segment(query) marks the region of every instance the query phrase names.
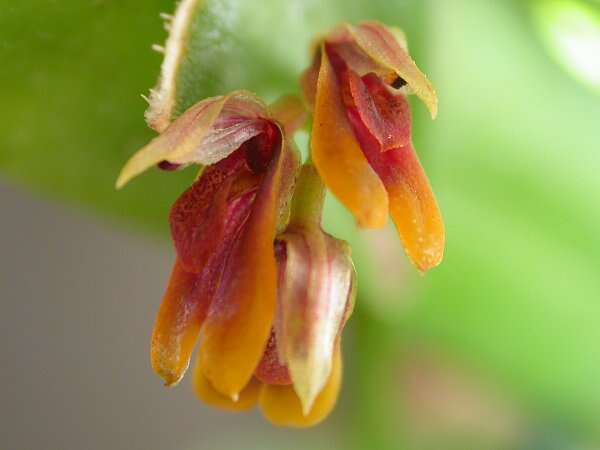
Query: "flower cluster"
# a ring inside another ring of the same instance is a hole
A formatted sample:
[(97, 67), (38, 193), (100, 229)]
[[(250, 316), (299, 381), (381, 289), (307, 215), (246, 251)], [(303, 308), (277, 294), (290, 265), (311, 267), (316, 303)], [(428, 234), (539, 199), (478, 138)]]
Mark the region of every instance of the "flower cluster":
[[(382, 227), (390, 213), (410, 258), (421, 272), (441, 262), (445, 235), (441, 218), (427, 179), (412, 147), (410, 112), (406, 95), (415, 92), (435, 116), (437, 101), (431, 85), (409, 57), (403, 35), (380, 24), (372, 22), (338, 27), (316, 46), (314, 61), (301, 78), (305, 101), (286, 96), (269, 107), (247, 90), (202, 100), (188, 109), (126, 163), (117, 181), (118, 188), (153, 165), (171, 171), (194, 163), (202, 168), (197, 180), (174, 202), (168, 219), (177, 256), (152, 334), (151, 365), (169, 386), (182, 379), (201, 334), (201, 342), (193, 373), (194, 391), (207, 404), (235, 411), (247, 410), (258, 404), (266, 418), (277, 425), (310, 426), (324, 419), (334, 407), (341, 386), (341, 332), (353, 309), (357, 282), (348, 244), (322, 231), (321, 218), (326, 186), (355, 216), (360, 227)], [(310, 157), (304, 164), (291, 138), (305, 124), (309, 110), (312, 114)]]

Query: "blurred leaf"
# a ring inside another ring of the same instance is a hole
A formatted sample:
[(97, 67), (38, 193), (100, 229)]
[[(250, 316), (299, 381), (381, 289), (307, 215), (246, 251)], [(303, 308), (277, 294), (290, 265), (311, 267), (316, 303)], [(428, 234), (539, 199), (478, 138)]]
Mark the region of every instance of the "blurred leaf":
[(324, 2), (317, 0), (263, 0), (260, 5), (243, 0), (188, 0), (185, 4), (189, 25), (183, 27), (185, 40), (181, 62), (175, 65), (175, 97), (174, 116), (178, 115), (200, 99), (237, 89), (250, 89), (270, 102), (284, 93), (299, 93), (298, 79), (301, 72), (310, 63), (311, 42), (318, 36), (344, 21), (353, 22), (368, 19), (378, 19), (405, 26), (413, 35), (417, 35), (418, 17), (414, 14), (420, 10), (416, 1), (390, 2), (383, 0), (374, 0), (367, 3), (355, 1), (335, 0)]
[[(458, 0), (399, 1), (295, 0), (284, 1), (208, 0), (191, 33), (190, 53), (178, 76), (177, 112), (203, 97), (243, 86), (271, 100), (281, 93), (297, 92), (296, 77), (309, 58), (308, 48), (312, 36), (343, 20), (379, 19), (405, 29), (414, 58), (435, 83), (440, 99), (440, 118), (431, 124), (420, 105), (416, 105), (415, 139), (447, 221), (448, 249), (444, 263), (420, 280), (398, 260), (387, 258), (402, 253), (395, 236), (373, 243), (373, 235), (358, 232), (346, 213), (334, 201), (329, 204), (327, 229), (352, 242), (360, 277), (359, 336), (364, 338), (353, 357), (360, 403), (354, 408), (370, 420), (357, 422), (356, 433), (364, 433), (360, 444), (367, 444), (372, 430), (384, 427), (393, 439), (396, 422), (376, 419), (387, 396), (379, 382), (383, 367), (377, 363), (403, 334), (429, 339), (429, 345), (469, 359), (519, 394), (544, 416), (569, 417), (593, 433), (600, 397), (595, 381), (600, 377), (600, 360), (596, 346), (600, 339), (600, 278), (597, 273), (600, 263), (600, 211), (596, 206), (600, 184), (599, 98), (561, 71), (537, 39), (526, 3)], [(0, 18), (1, 96), (0, 170), (19, 183), (146, 227), (165, 228), (167, 208), (193, 176), (193, 170), (176, 175), (151, 171), (117, 194), (112, 187), (123, 161), (153, 136), (143, 123), (144, 102), (139, 98), (157, 78), (161, 57), (150, 52), (150, 44), (165, 40), (158, 12), (174, 10), (171, 0), (121, 1), (37, 0), (6, 5)], [(419, 302), (401, 322), (409, 306), (403, 300), (416, 291)], [(388, 439), (377, 435), (382, 447)]]
[(0, 77), (1, 99), (0, 118), (3, 128), (0, 138), (0, 170), (11, 178), (36, 190), (118, 216), (132, 217), (147, 227), (162, 225), (169, 204), (184, 185), (173, 178), (168, 184), (152, 173), (126, 191), (117, 195), (113, 186), (118, 169), (127, 156), (147, 141), (153, 135), (144, 125), (143, 114), (146, 104), (140, 96), (154, 81), (160, 64), (161, 56), (149, 50), (151, 45), (164, 37), (158, 13), (171, 8), (172, 2), (165, 0), (148, 0), (141, 9), (138, 1), (90, 1), (68, 0), (62, 1), (34, 0), (25, 2), (13, 2), (4, 6), (0, 15), (0, 58), (3, 62)]
[(533, 11), (538, 29), (549, 50), (559, 63), (576, 78), (587, 84), (600, 93), (600, 38), (600, 3), (596, 9), (591, 5), (579, 0), (539, 0), (534, 6)]
[(520, 15), (521, 10), (503, 2), (462, 0), (451, 2), (434, 2), (435, 33), (432, 47), (435, 67), (431, 77), (436, 80), (441, 104), (439, 121), (420, 134), (422, 145), (431, 151), (426, 163), (446, 217), (448, 241), (447, 256), (440, 268), (427, 276), (427, 291), (405, 325), (415, 333), (427, 336), (439, 345), (457, 351), (488, 370), (544, 416), (566, 418), (597, 433), (596, 417), (600, 407), (600, 391), (596, 388), (600, 372), (597, 344), (600, 340), (600, 278), (597, 271), (600, 266), (600, 211), (596, 206), (600, 189), (600, 134), (598, 130), (600, 98), (556, 67), (537, 39), (528, 17)]

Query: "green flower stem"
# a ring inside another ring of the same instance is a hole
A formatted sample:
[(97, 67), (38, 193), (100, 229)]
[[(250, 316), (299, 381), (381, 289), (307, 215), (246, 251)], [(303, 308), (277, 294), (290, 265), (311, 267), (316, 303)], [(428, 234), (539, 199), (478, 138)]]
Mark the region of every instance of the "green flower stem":
[(295, 190), (292, 202), (290, 224), (305, 226), (320, 226), (325, 196), (325, 188), (313, 164), (309, 160), (302, 166)]

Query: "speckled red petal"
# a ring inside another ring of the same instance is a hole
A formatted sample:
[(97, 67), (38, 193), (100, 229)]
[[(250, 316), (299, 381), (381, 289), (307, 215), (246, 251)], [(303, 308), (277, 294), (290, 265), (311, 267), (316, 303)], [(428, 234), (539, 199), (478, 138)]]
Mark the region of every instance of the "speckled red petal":
[(214, 253), (222, 237), (224, 230), (228, 207), (228, 198), (233, 179), (242, 173), (245, 167), (245, 158), (243, 152), (235, 152), (227, 158), (212, 166), (206, 168), (199, 179), (179, 197), (171, 209), (169, 219), (173, 241), (179, 257), (186, 270), (197, 273), (201, 271), (210, 255)]
[(355, 107), (361, 121), (377, 141), (380, 151), (385, 151), (406, 146), (410, 142), (411, 136), (410, 106), (402, 95), (392, 93), (390, 87), (386, 86), (376, 74), (372, 73), (366, 74), (361, 78), (352, 71), (346, 71), (348, 91), (344, 99), (351, 99), (348, 106)]
[[(365, 86), (349, 89), (353, 92), (359, 92), (358, 97), (353, 99), (355, 104), (347, 103), (347, 114), (364, 153), (370, 164), (382, 180), (388, 193), (390, 212), (408, 255), (419, 270), (424, 271), (439, 264), (443, 256), (445, 241), (445, 233), (442, 217), (427, 177), (420, 163), (410, 140), (403, 146), (382, 152), (380, 143), (362, 119), (359, 107), (362, 101), (361, 95), (379, 96), (377, 102), (385, 102), (389, 92), (381, 95), (381, 92), (388, 89), (379, 78), (373, 76), (363, 80), (356, 77), (350, 78), (350, 83)], [(410, 108), (404, 95), (396, 94), (393, 99), (394, 103), (401, 105), (396, 108), (399, 114), (396, 120), (405, 122), (404, 126), (410, 137)]]

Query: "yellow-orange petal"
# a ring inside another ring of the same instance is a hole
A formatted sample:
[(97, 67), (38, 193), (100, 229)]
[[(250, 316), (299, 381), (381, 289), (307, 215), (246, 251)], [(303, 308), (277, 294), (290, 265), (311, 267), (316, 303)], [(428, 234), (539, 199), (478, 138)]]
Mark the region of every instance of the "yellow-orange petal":
[(382, 24), (374, 22), (364, 22), (356, 26), (348, 25), (348, 29), (359, 47), (372, 58), (380, 64), (395, 71), (400, 77), (404, 79), (415, 94), (424, 102), (434, 119), (437, 114), (438, 102), (436, 93), (432, 85), (424, 73), (419, 69), (406, 50), (406, 43), (398, 32), (394, 33)]
[(281, 202), (281, 196), (288, 192), (293, 181), (299, 162), (298, 154), (291, 148), (282, 144), (270, 165), (258, 192), (250, 215), (240, 238), (228, 259), (219, 290), (212, 303), (204, 328), (204, 338), (200, 351), (200, 358), (204, 374), (216, 390), (224, 395), (234, 398), (250, 380), (261, 358), (270, 333), (274, 315), (276, 298), (277, 271), (273, 246)]
[(305, 416), (300, 400), (292, 386), (263, 385), (259, 398), (260, 407), (264, 416), (274, 425), (297, 427), (309, 427), (317, 424), (325, 419), (330, 413), (335, 405), (340, 391), (342, 376), (342, 366), (341, 351), (338, 345), (335, 351), (332, 370), (329, 380), (321, 392), (317, 397), (310, 411)]
[[(363, 151), (371, 166), (380, 177), (388, 193), (390, 212), (408, 254), (419, 270), (424, 271), (441, 263), (444, 249), (444, 227), (439, 209), (430, 185), (410, 140), (410, 109), (404, 94), (391, 94), (378, 77), (368, 75), (362, 79), (350, 78), (350, 88), (353, 104), (347, 105), (355, 132)], [(370, 115), (368, 100), (373, 101), (380, 113), (387, 110), (381, 117), (395, 115), (393, 127), (401, 129), (395, 142), (399, 146), (383, 150), (382, 135), (369, 128), (369, 120), (362, 120), (364, 110)]]
[(190, 295), (193, 290), (198, 275), (186, 272), (178, 258), (174, 265), (167, 289), (158, 312), (151, 340), (151, 364), (154, 370), (165, 382), (169, 386), (178, 383), (183, 376), (188, 366), (191, 355), (198, 337), (199, 331), (206, 313), (207, 305), (202, 299), (191, 299)]
[(385, 156), (394, 159), (393, 166), (392, 174), (384, 178), (390, 201), (390, 213), (398, 231), (404, 246), (409, 256), (418, 269), (423, 272), (438, 265), (443, 257), (445, 242), (445, 231), (442, 216), (427, 177), (411, 144), (403, 148), (386, 152)]
[(236, 401), (216, 391), (204, 375), (199, 358), (197, 358), (194, 368), (192, 380), (194, 392), (198, 399), (207, 404), (214, 407), (233, 412), (241, 412), (251, 410), (256, 404), (260, 393), (261, 383), (253, 378), (250, 381), (240, 392)]
[(318, 78), (314, 112), (314, 119), (311, 140), (311, 152), (314, 163), (325, 184), (352, 213), (361, 227), (370, 228), (380, 228), (386, 224), (388, 213), (388, 198), (384, 186), (378, 176), (369, 165), (361, 150), (346, 116), (337, 79), (325, 51), (321, 51), (321, 64)]

